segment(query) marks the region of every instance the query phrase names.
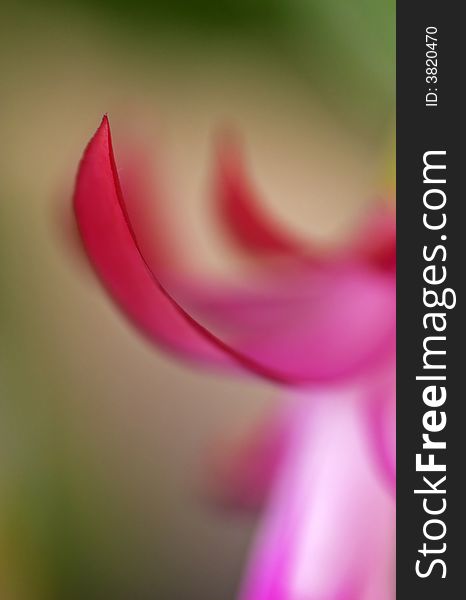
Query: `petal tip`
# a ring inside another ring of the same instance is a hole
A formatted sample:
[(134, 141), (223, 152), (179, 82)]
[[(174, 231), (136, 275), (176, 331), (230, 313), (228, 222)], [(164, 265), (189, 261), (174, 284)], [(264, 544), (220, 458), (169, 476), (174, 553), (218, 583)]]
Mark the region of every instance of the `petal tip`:
[(110, 125), (108, 115), (108, 113), (104, 113), (102, 117), (101, 121), (93, 137), (93, 138), (97, 137), (101, 135), (102, 136), (110, 137)]

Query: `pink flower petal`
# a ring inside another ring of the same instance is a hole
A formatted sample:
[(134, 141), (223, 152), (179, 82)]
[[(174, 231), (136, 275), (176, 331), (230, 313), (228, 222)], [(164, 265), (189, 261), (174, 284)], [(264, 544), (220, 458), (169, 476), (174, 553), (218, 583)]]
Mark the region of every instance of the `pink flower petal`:
[(253, 511), (263, 508), (272, 488), (290, 440), (290, 433), (281, 417), (281, 410), (279, 414), (269, 415), (245, 434), (234, 438), (221, 435), (209, 449), (203, 486), (208, 498), (218, 506), (226, 509)]
[(270, 253), (288, 255), (312, 261), (318, 260), (318, 256), (312, 251), (309, 245), (302, 243), (280, 227), (281, 226), (262, 210), (261, 205), (247, 175), (240, 149), (232, 136), (223, 139), (218, 151), (217, 186), (218, 207), (224, 227), (242, 247), (255, 253)]
[(395, 597), (392, 564), (394, 557), (395, 507), (393, 500), (375, 473), (365, 443), (357, 398), (347, 393), (316, 391), (311, 396), (300, 399), (289, 417), (295, 426), (293, 440), (271, 499), (268, 510), (263, 519), (243, 586), (239, 596), (240, 600), (387, 600)]
[(357, 234), (356, 238), (348, 250), (354, 257), (378, 268), (389, 270), (394, 270), (396, 266), (396, 221), (394, 212), (390, 207), (385, 204), (379, 204), (370, 214)]
[[(275, 381), (293, 383), (347, 376), (367, 369), (393, 350), (395, 327), (395, 294), (393, 277), (353, 265), (335, 265), (327, 269), (315, 268), (304, 271), (297, 280), (292, 274), (290, 281), (280, 279), (275, 294), (255, 298), (249, 293), (215, 309), (210, 304), (203, 324), (186, 311), (166, 290), (148, 264), (135, 237), (121, 190), (113, 155), (108, 120), (105, 118), (86, 150), (79, 169), (74, 199), (76, 216), (83, 241), (93, 266), (114, 299), (139, 328), (153, 340), (164, 345), (189, 358), (219, 366), (241, 365), (251, 371)], [(204, 325), (206, 321), (213, 321), (210, 330)]]
[(220, 215), (224, 227), (243, 248), (254, 253), (283, 255), (313, 264), (323, 263), (336, 258), (340, 255), (351, 254), (360, 261), (381, 268), (394, 268), (396, 257), (396, 236), (394, 212), (387, 206), (381, 203), (372, 211), (363, 228), (357, 232), (356, 239), (347, 246), (325, 251), (295, 237), (264, 211), (248, 176), (239, 144), (231, 136), (223, 139), (218, 151), (217, 186), (217, 198)]
[(268, 365), (277, 365), (296, 375), (296, 382), (327, 380), (368, 372), (390, 357), (395, 350), (395, 276), (348, 265), (336, 264), (321, 268), (310, 267), (286, 274), (277, 270), (277, 275), (266, 281), (259, 279), (254, 286), (246, 286), (242, 289), (201, 290), (198, 295), (194, 292), (185, 295), (182, 302), (197, 319), (236, 348), (244, 349), (248, 356), (255, 357)]
[[(389, 381), (379, 384), (369, 390), (370, 397), (368, 398), (369, 404), (367, 414), (370, 439), (372, 444), (371, 451), (375, 451), (375, 456), (384, 476), (389, 484), (392, 491), (395, 492), (396, 486), (396, 386), (395, 377)], [(393, 365), (393, 372), (395, 368)]]
[(143, 256), (152, 269), (156, 269), (158, 273), (168, 271), (182, 271), (184, 249), (173, 222), (173, 215), (169, 209), (172, 199), (167, 190), (158, 167), (153, 165), (146, 148), (138, 144), (130, 143), (126, 141), (122, 155), (119, 161), (118, 175), (121, 185), (122, 194), (124, 198), (125, 209), (135, 238)]
[(94, 267), (111, 295), (131, 320), (148, 336), (189, 358), (220, 365), (233, 364), (232, 352), (188, 316), (168, 294), (151, 272), (140, 251), (127, 216), (114, 159), (108, 118), (104, 117), (99, 128), (86, 149), (78, 170), (74, 199), (75, 214), (85, 248)]

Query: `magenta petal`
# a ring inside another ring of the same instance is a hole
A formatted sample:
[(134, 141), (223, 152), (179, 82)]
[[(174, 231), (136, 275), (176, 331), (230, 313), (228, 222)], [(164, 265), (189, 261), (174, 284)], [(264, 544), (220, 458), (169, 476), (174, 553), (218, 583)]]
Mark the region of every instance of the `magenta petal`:
[[(112, 149), (108, 119), (104, 119), (85, 152), (78, 173), (74, 200), (76, 217), (84, 244), (93, 265), (111, 295), (136, 325), (152, 339), (192, 359), (220, 366), (240, 365), (267, 378), (287, 383), (296, 383), (349, 375), (364, 369), (392, 350), (395, 326), (395, 296), (393, 279), (377, 272), (354, 267), (337, 266), (327, 269), (304, 271), (298, 285), (295, 280), (281, 281), (279, 287), (299, 286), (290, 293), (296, 299), (273, 297), (256, 302), (251, 295), (245, 296), (237, 306), (210, 312), (205, 319), (215, 321), (209, 329), (185, 310), (165, 289), (147, 263), (135, 236), (121, 191)], [(256, 321), (251, 328), (251, 316)]]
[(301, 398), (289, 417), (294, 423), (294, 437), (259, 532), (253, 554), (239, 598), (243, 600), (387, 600), (395, 597), (392, 564), (394, 558), (395, 504), (376, 473), (362, 433), (363, 427), (357, 407), (359, 399), (348, 394), (341, 394), (325, 391)]
[(394, 211), (388, 206), (384, 204), (380, 204), (373, 209), (364, 223), (362, 228), (357, 232), (357, 236), (353, 243), (348, 250), (356, 259), (378, 268), (395, 271), (396, 263), (396, 220)]
[(265, 377), (276, 380), (289, 382), (290, 376), (284, 371), (276, 371), (260, 364), (229, 347), (189, 316), (164, 289), (149, 268), (141, 253), (128, 218), (114, 160), (108, 119), (104, 117), (102, 123), (86, 149), (78, 171), (74, 199), (75, 214), (83, 242), (92, 264), (111, 295), (131, 320), (152, 339), (191, 359), (221, 366), (231, 366), (239, 364)]
[(184, 268), (183, 244), (178, 237), (177, 229), (172, 222), (174, 216), (170, 210), (172, 199), (168, 193), (160, 172), (149, 159), (148, 149), (139, 144), (126, 143), (119, 161), (119, 177), (124, 198), (125, 210), (140, 251), (151, 268), (163, 273), (169, 270), (179, 272)]
[(330, 251), (316, 248), (310, 244), (295, 237), (265, 212), (247, 173), (241, 149), (232, 136), (223, 139), (218, 151), (217, 183), (216, 188), (219, 212), (224, 227), (240, 245), (244, 249), (257, 254), (288, 256), (310, 264), (320, 264), (327, 263), (342, 254), (351, 255), (359, 262), (380, 268), (394, 269), (396, 260), (396, 225), (394, 212), (384, 204), (380, 203), (371, 212), (364, 225), (357, 233), (356, 239), (348, 246)]
[(319, 260), (310, 248), (287, 232), (272, 218), (264, 212), (247, 175), (240, 149), (231, 136), (223, 139), (218, 151), (217, 190), (218, 204), (221, 219), (226, 229), (243, 248), (254, 253), (289, 255), (295, 257), (306, 258), (306, 260)]
[(393, 492), (395, 492), (396, 484), (396, 386), (395, 377), (388, 382), (384, 382), (370, 388), (368, 401), (369, 403), (367, 413), (370, 439), (377, 461)]
[(230, 365), (236, 362), (245, 364), (260, 372), (261, 366), (249, 365), (247, 360), (233, 352), (192, 319), (168, 294), (151, 272), (140, 251), (128, 219), (114, 160), (108, 120), (105, 116), (98, 130), (87, 147), (80, 165), (75, 187), (74, 204), (76, 217), (85, 248), (94, 267), (113, 298), (142, 331), (155, 340), (190, 358), (220, 365)]
[(237, 348), (244, 349), (247, 354), (265, 364), (284, 369), (295, 377), (297, 382), (328, 380), (368, 371), (394, 353), (395, 331), (395, 281), (393, 275), (342, 264), (318, 268), (310, 267), (288, 275), (281, 273), (273, 280), (256, 284), (254, 288), (224, 290), (196, 296), (193, 292), (187, 300), (191, 312), (203, 323)]
[(254, 511), (263, 508), (272, 488), (290, 440), (290, 433), (285, 424), (280, 411), (261, 419), (259, 424), (255, 424), (250, 430), (238, 437), (231, 439), (223, 435), (211, 446), (207, 462), (204, 483), (205, 490), (209, 499), (222, 508), (245, 511)]

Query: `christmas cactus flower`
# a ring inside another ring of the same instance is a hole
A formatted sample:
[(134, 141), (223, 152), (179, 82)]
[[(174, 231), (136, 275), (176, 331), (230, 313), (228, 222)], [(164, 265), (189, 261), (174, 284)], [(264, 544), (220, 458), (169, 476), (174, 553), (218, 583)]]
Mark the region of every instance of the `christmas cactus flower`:
[(235, 461), (224, 485), (236, 487), (230, 497), (244, 505), (267, 503), (240, 594), (240, 600), (379, 600), (394, 597), (392, 567), (394, 527), (395, 419), (395, 227), (391, 211), (379, 208), (349, 244), (325, 252), (287, 234), (270, 218), (263, 214), (247, 177), (239, 149), (233, 142), (224, 142), (219, 150), (215, 192), (222, 221), (241, 248), (258, 259), (255, 272), (238, 285), (197, 281), (182, 271), (173, 274), (169, 237), (163, 219), (163, 201), (156, 197), (156, 218), (161, 218), (149, 235), (142, 197), (146, 192), (142, 165), (136, 177), (129, 167), (121, 181), (115, 160), (108, 120), (105, 116), (80, 162), (73, 203), (81, 238), (92, 265), (111, 297), (135, 326), (156, 344), (200, 366), (255, 375), (280, 384), (284, 398), (278, 423), (254, 450)]

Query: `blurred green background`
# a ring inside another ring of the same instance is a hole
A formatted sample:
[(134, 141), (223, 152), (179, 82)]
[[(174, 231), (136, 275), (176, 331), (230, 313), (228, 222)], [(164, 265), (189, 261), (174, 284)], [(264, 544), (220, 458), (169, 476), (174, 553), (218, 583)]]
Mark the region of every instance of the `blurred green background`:
[(213, 135), (226, 121), (244, 136), (253, 174), (272, 212), (295, 232), (331, 242), (345, 233), (374, 195), (384, 192), (381, 176), (394, 121), (394, 0), (305, 0), (81, 1), (17, 2), (5, 0), (0, 25), (0, 134), (0, 596), (3, 600), (144, 599), (233, 598), (241, 576), (255, 520), (252, 516), (225, 513), (205, 500), (202, 488), (202, 463), (212, 437), (245, 429), (273, 405), (277, 391), (259, 382), (228, 379), (191, 370), (147, 346), (119, 316), (94, 281), (71, 238), (68, 210), (76, 167), (84, 147), (105, 111), (110, 114), (117, 144), (129, 132), (153, 144), (154, 164), (163, 169), (187, 244), (194, 248), (200, 268), (215, 275), (240, 266), (211, 222), (208, 195)]

